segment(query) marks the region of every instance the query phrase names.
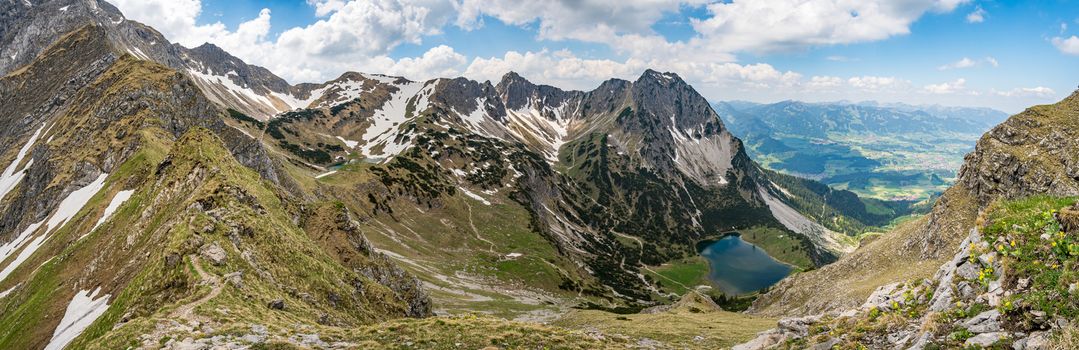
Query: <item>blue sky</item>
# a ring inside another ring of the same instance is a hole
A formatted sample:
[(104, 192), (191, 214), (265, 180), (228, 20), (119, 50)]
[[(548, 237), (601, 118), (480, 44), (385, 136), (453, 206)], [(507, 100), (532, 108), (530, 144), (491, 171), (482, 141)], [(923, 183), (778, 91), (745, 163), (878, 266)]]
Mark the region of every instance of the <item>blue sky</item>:
[(542, 3), (494, 0), (279, 0), (263, 1), (241, 0), (111, 0), (130, 18), (152, 24), (172, 40), (191, 47), (209, 40), (251, 63), (265, 66), (291, 82), (324, 81), (349, 70), (402, 75), (416, 80), (450, 75), (493, 81), (511, 68), (534, 81), (567, 88), (588, 90), (609, 77), (632, 79), (647, 67), (678, 73), (711, 100), (739, 99), (766, 102), (790, 99), (814, 101), (867, 100), (995, 107), (1012, 113), (1033, 104), (1053, 102), (1073, 92), (1079, 81), (1079, 5), (1066, 1), (915, 0), (904, 2), (867, 0), (855, 5), (836, 0), (729, 1), (715, 4), (700, 0), (619, 1), (609, 0), (567, 0)]

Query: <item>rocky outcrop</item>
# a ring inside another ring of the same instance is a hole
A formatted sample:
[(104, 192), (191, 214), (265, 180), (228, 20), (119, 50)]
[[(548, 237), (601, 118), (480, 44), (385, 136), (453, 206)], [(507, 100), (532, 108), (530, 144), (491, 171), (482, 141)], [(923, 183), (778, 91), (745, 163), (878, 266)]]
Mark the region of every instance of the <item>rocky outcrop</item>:
[[(978, 228), (970, 230), (959, 251), (939, 268), (932, 278), (881, 286), (858, 308), (830, 312), (810, 317), (786, 318), (779, 321), (776, 328), (762, 333), (754, 340), (734, 348), (743, 350), (782, 348), (794, 346), (804, 348), (831, 348), (837, 345), (876, 348), (928, 349), (933, 348), (1010, 346), (1015, 349), (1046, 349), (1051, 334), (1063, 331), (1071, 323), (1058, 315), (1050, 315), (1041, 309), (1044, 305), (1025, 301), (1045, 292), (1060, 293), (1056, 282), (1035, 286), (1035, 272), (1011, 267), (1023, 254), (1049, 244), (1051, 239), (1036, 236), (1031, 240), (1015, 237), (1009, 242), (1001, 236), (984, 237)], [(1047, 261), (1045, 269), (1059, 268)], [(1056, 259), (1071, 260), (1065, 256), (1056, 255)], [(1061, 237), (1075, 232), (1060, 233)], [(1069, 298), (1062, 294), (1055, 298)]]
[(1079, 151), (1079, 91), (1055, 104), (1031, 107), (994, 128), (979, 141), (975, 150), (966, 157), (964, 165), (959, 174), (958, 183), (969, 189), (982, 206), (997, 198), (1013, 199), (1034, 194), (1045, 194), (1057, 196), (1073, 196), (1079, 194)]

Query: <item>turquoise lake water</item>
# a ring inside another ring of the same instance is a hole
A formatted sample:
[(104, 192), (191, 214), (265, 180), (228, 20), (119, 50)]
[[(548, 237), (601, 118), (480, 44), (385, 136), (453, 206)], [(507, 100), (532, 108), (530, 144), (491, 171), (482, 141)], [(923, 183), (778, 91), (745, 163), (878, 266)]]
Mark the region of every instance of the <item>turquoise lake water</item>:
[(743, 240), (738, 235), (731, 235), (709, 244), (704, 247), (700, 254), (709, 262), (710, 267), (709, 278), (717, 289), (728, 295), (740, 295), (750, 293), (772, 285), (785, 277), (792, 271), (792, 267), (776, 260), (770, 256), (763, 250)]

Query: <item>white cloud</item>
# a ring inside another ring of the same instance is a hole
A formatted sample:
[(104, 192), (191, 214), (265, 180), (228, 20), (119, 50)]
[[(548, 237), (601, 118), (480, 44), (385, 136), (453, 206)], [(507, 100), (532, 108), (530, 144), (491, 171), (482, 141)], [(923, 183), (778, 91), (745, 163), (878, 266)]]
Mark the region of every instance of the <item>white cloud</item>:
[(968, 58), (965, 57), (956, 62), (938, 67), (938, 70), (958, 69), (974, 67), (976, 64), (976, 62)]
[(955, 62), (944, 65), (938, 67), (938, 70), (945, 71), (943, 70), (958, 69), (971, 68), (976, 67), (980, 65), (985, 64), (989, 65), (993, 67), (999, 67), (999, 62), (993, 57), (989, 56), (982, 59), (976, 60), (965, 57)]
[(126, 18), (149, 24), (162, 33), (170, 40), (189, 46), (202, 44), (207, 37), (221, 35), (227, 31), (224, 24), (219, 22), (205, 25), (196, 25), (196, 19), (201, 12), (201, 0), (106, 0), (121, 9)]
[(1051, 39), (1052, 44), (1060, 51), (1066, 54), (1079, 56), (1079, 37), (1073, 35), (1068, 38), (1059, 37), (1055, 37)]
[(539, 39), (552, 40), (573, 39), (592, 42), (605, 42), (623, 34), (635, 34), (648, 35), (653, 33), (651, 26), (663, 17), (664, 13), (677, 12), (682, 5), (702, 5), (706, 0), (652, 0), (638, 1), (616, 0), (561, 0), (539, 1), (499, 0), (462, 0), (455, 4), (458, 14), (456, 23), (462, 27), (472, 29), (483, 25), (480, 19), (482, 15), (488, 15), (508, 24), (517, 25), (537, 24)]
[(902, 88), (909, 85), (909, 81), (904, 80), (894, 77), (866, 76), (856, 76), (848, 79), (848, 84), (852, 87), (863, 90), (873, 91)]
[[(270, 40), (270, 11), (264, 8), (256, 18), (239, 25), (235, 31), (229, 31), (221, 22), (197, 26), (196, 19), (201, 11), (201, 2), (197, 0), (109, 0), (122, 10), (128, 18), (150, 24), (161, 31), (169, 39), (191, 48), (209, 41), (250, 63), (263, 66), (293, 82), (326, 80), (348, 70), (363, 69), (388, 69), (396, 67), (386, 55), (397, 46), (404, 43), (421, 43), (423, 37), (441, 33), (441, 29), (452, 20), (453, 4), (443, 0), (374, 0), (364, 1), (312, 0), (308, 2), (315, 7), (319, 20), (306, 26), (290, 28), (282, 32), (276, 40)], [(401, 62), (402, 66), (423, 67), (427, 59), (420, 57)], [(445, 48), (431, 48), (440, 51), (431, 54), (446, 54)], [(445, 58), (425, 55), (428, 59)]]
[(649, 66), (645, 62), (635, 60), (617, 61), (606, 59), (583, 59), (564, 52), (553, 53), (548, 51), (534, 52), (524, 52), (508, 51), (502, 57), (476, 58), (469, 64), (463, 75), (481, 81), (488, 80), (497, 82), (505, 72), (515, 71), (535, 82), (573, 89), (585, 90), (594, 88), (602, 81), (612, 78), (632, 79)]
[(758, 1), (736, 0), (731, 2), (720, 2), (706, 5), (712, 17), (705, 19), (692, 19), (692, 25), (701, 37), (691, 40), (735, 51), (769, 51), (795, 49), (816, 46), (854, 43), (875, 41), (910, 33), (910, 24), (927, 12), (948, 12), (967, 0), (913, 0), (900, 2), (883, 0), (852, 1), (844, 0), (792, 0)]
[(323, 17), (332, 13), (340, 10), (344, 8), (346, 2), (342, 0), (307, 0), (307, 4), (314, 6), (316, 10), (316, 16)]
[(972, 12), (967, 15), (966, 19), (968, 23), (980, 23), (984, 22), (986, 14), (987, 14), (985, 10), (979, 6)]
[(594, 88), (603, 81), (612, 78), (634, 80), (646, 69), (650, 68), (662, 71), (671, 71), (679, 74), (685, 79), (701, 86), (724, 87), (734, 89), (764, 89), (780, 87), (792, 87), (801, 84), (802, 75), (796, 72), (778, 70), (769, 64), (761, 63), (743, 65), (729, 62), (713, 62), (683, 61), (676, 58), (660, 60), (651, 60), (629, 59), (622, 61), (606, 59), (586, 59), (580, 58), (567, 51), (516, 52), (512, 50), (501, 57), (475, 58), (462, 75), (473, 79), (497, 81), (504, 73), (513, 70), (535, 82), (572, 89), (587, 90)]
[(993, 91), (994, 94), (1005, 97), (1027, 97), (1050, 98), (1056, 95), (1056, 92), (1052, 89), (1047, 87), (1039, 86), (1038, 87), (1028, 88), (1018, 88), (1007, 91)]
[(818, 88), (822, 89), (835, 88), (840, 87), (844, 82), (842, 78), (831, 76), (813, 76), (807, 84), (810, 88)]
[(960, 78), (954, 81), (936, 84), (932, 84), (924, 86), (923, 89), (925, 92), (933, 94), (953, 94), (965, 90), (966, 79)]

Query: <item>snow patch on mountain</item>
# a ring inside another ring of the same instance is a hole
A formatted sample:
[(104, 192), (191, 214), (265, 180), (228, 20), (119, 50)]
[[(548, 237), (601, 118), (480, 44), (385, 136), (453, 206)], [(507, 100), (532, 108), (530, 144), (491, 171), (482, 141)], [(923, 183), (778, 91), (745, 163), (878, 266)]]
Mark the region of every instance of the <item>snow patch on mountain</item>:
[(458, 189), (462, 191), (462, 193), (486, 205), (491, 205), (491, 202), (483, 197), (463, 187), (458, 187)]
[(703, 126), (693, 129), (680, 130), (676, 127), (672, 116), (672, 126), (668, 129), (675, 143), (675, 163), (678, 170), (704, 185), (718, 185), (722, 186), (727, 184), (726, 174), (731, 167), (734, 156), (732, 136), (726, 132), (705, 137)]
[(47, 350), (61, 350), (77, 337), (86, 329), (98, 318), (104, 314), (108, 309), (108, 301), (112, 295), (106, 294), (98, 297), (100, 290), (100, 286), (92, 291), (86, 290), (81, 290), (76, 294), (68, 305), (63, 318), (54, 331), (53, 335), (49, 343), (45, 348)]
[(25, 175), (26, 170), (29, 168), (33, 161), (32, 159), (20, 170), (16, 171), (16, 169), (21, 162), (40, 136), (45, 127), (44, 123), (20, 149), (16, 155), (16, 157), (8, 167), (0, 175), (0, 200), (2, 200), (11, 190), (15, 188)]
[[(367, 157), (383, 157), (388, 158), (396, 155), (408, 148), (411, 144), (411, 137), (406, 133), (398, 133), (401, 127), (414, 117), (417, 111), (421, 111), (427, 108), (425, 96), (417, 97), (421, 92), (425, 91), (425, 83), (408, 81), (400, 84), (392, 84), (398, 89), (391, 96), (379, 109), (375, 111), (371, 119), (372, 124), (366, 129), (362, 137), (366, 142), (361, 148), (361, 153)], [(412, 109), (412, 115), (408, 114), (409, 101), (416, 102)]]
[(559, 149), (566, 143), (571, 127), (571, 121), (562, 116), (568, 105), (568, 101), (555, 108), (543, 107), (535, 107), (542, 105), (531, 99), (527, 107), (517, 110), (507, 110), (508, 120), (507, 128), (512, 135), (527, 144), (533, 144), (538, 147), (548, 161), (552, 163), (557, 162)]
[(357, 141), (349, 140), (344, 138), (340, 136), (336, 136), (336, 138), (344, 143), (350, 149), (354, 148), (360, 143)]
[[(282, 112), (283, 110), (273, 103), (273, 101), (265, 96), (259, 94), (248, 87), (239, 85), (226, 75), (217, 75), (210, 71), (206, 73), (196, 69), (187, 69), (188, 73), (196, 82), (204, 85), (204, 91), (210, 97), (216, 99), (223, 104), (230, 105), (230, 103), (223, 103), (226, 101), (234, 101), (243, 105), (251, 110), (264, 111)], [(257, 116), (267, 118), (273, 114)], [(291, 102), (299, 103), (296, 100)]]
[[(77, 214), (94, 195), (104, 187), (105, 181), (107, 174), (101, 173), (96, 180), (84, 187), (70, 193), (58, 206), (56, 210), (46, 223), (44, 232), (24, 247), (18, 256), (0, 272), (0, 282), (5, 279), (18, 267), (43, 245), (53, 231), (66, 223)], [(34, 231), (27, 229), (20, 237), (28, 235)], [(17, 250), (18, 246), (11, 251)], [(36, 229), (34, 225), (30, 225)]]
[(112, 199), (102, 215), (95, 225), (90, 231), (91, 232), (95, 230), (102, 224), (107, 221), (116, 210), (124, 203), (129, 199), (134, 192), (134, 190), (124, 190), (118, 192)]

